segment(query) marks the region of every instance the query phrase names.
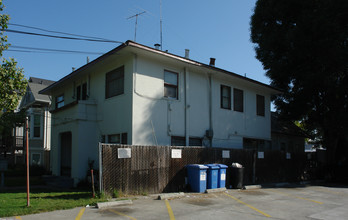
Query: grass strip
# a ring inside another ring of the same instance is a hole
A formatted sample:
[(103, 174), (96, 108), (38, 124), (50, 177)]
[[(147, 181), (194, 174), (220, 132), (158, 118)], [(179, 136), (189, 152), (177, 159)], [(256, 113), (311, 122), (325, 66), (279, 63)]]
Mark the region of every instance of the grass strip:
[(90, 205), (94, 205), (98, 202), (107, 201), (103, 198), (92, 198), (91, 192), (80, 191), (64, 192), (44, 190), (36, 190), (30, 193), (30, 207), (26, 207), (26, 193), (17, 191), (18, 192), (4, 192), (0, 193), (0, 217), (18, 216), (37, 213), (44, 212), (52, 211), (56, 210), (69, 209), (82, 206)]

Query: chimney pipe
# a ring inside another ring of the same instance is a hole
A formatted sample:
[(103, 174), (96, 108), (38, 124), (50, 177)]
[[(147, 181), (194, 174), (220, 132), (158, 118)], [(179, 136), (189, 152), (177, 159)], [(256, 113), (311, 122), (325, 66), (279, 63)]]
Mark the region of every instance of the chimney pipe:
[(159, 50), (161, 45), (157, 43), (155, 44), (154, 45), (155, 49)]
[(75, 67), (72, 67), (72, 71), (74, 72), (75, 71)]
[(215, 66), (215, 60), (217, 59), (213, 58), (210, 58), (210, 62), (209, 65), (211, 66)]
[(90, 59), (88, 55), (87, 58), (87, 65), (90, 61)]
[(189, 59), (189, 54), (190, 50), (189, 49), (185, 49), (185, 58), (188, 59)]

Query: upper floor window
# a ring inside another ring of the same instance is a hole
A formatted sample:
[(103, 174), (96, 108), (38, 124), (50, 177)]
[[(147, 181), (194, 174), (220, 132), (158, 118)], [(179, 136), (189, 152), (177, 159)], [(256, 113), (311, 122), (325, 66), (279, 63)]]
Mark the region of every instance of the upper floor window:
[(84, 100), (88, 99), (87, 98), (87, 83), (83, 83), (85, 84), (82, 84), (82, 95), (81, 99)]
[[(105, 98), (108, 98), (119, 95), (124, 93), (124, 66), (120, 67), (107, 73), (106, 76), (105, 96)], [(87, 84), (86, 86), (86, 92), (87, 90)]]
[(34, 127), (33, 131), (34, 129), (33, 137), (40, 137), (41, 129), (41, 115), (37, 114), (34, 114)]
[(60, 108), (64, 106), (64, 94), (57, 96), (55, 101), (56, 107), (56, 109)]
[(87, 83), (85, 83), (76, 87), (76, 95), (77, 100), (86, 100), (87, 98)]
[(234, 101), (233, 103), (234, 111), (243, 112), (244, 110), (243, 106), (244, 106), (243, 94), (243, 90), (237, 89), (235, 87), (233, 93), (234, 97)]
[(260, 116), (265, 116), (265, 97), (261, 95), (256, 95), (257, 100), (256, 101), (257, 115)]
[(221, 108), (226, 109), (231, 109), (231, 87), (223, 85), (221, 85), (221, 95), (220, 93), (221, 97), (220, 97), (221, 99)]
[(164, 97), (175, 99), (178, 99), (178, 73), (173, 72), (165, 70), (164, 73)]

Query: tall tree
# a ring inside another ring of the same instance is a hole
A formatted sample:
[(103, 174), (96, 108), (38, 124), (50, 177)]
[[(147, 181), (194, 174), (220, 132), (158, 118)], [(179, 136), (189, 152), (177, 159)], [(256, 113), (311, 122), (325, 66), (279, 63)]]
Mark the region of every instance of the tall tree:
[[(0, 69), (0, 112), (5, 111), (10, 111), (14, 110), (17, 106), (20, 99), (22, 95), (24, 95), (27, 83), (23, 73), (23, 69), (17, 67), (17, 62), (12, 58), (6, 59), (2, 58)], [(8, 49), (9, 45), (7, 42), (7, 36), (3, 32), (7, 29), (7, 25), (9, 20), (9, 15), (2, 13), (4, 6), (1, 0), (0, 1), (0, 25), (1, 29), (0, 36), (0, 57), (2, 57), (4, 50)]]
[(255, 44), (256, 56), (262, 63), (267, 75), (270, 79), (273, 86), (283, 89), (284, 93), (278, 96), (274, 100), (277, 109), (281, 114), (289, 119), (302, 121), (306, 128), (313, 131), (322, 137), (324, 145), (327, 149), (329, 157), (329, 164), (333, 164), (339, 160), (337, 150), (338, 143), (342, 140), (347, 143), (348, 131), (348, 0), (258, 0), (251, 21), (251, 40)]

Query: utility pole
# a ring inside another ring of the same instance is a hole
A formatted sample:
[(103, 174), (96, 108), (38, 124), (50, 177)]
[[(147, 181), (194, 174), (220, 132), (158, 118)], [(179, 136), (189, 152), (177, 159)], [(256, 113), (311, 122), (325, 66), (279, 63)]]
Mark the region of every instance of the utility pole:
[(160, 46), (162, 51), (163, 40), (162, 42), (163, 39), (162, 38), (162, 0), (160, 0)]
[(26, 120), (26, 158), (27, 174), (27, 207), (31, 206), (30, 205), (29, 188), (29, 133), (28, 135), (29, 131), (28, 125), (29, 123), (29, 118), (27, 115)]
[(142, 11), (144, 12), (138, 13), (132, 16), (127, 18), (128, 19), (130, 19), (134, 17), (136, 18), (135, 23), (135, 33), (134, 40), (136, 43), (136, 38), (137, 26), (138, 16), (142, 14), (146, 13), (146, 11)]

